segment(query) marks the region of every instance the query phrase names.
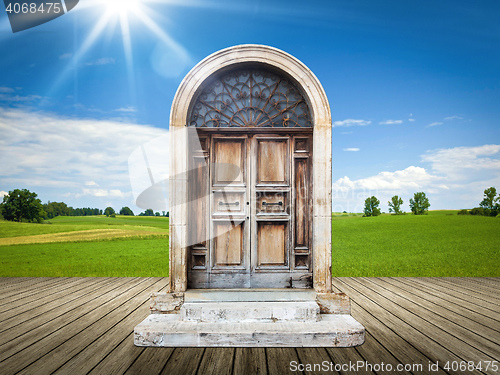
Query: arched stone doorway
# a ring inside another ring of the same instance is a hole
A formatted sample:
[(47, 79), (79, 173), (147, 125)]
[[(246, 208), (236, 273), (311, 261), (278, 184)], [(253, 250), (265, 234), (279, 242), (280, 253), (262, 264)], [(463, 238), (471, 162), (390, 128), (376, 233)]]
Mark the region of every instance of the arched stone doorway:
[[(170, 286), (172, 292), (182, 292), (191, 287), (224, 288), (250, 287), (283, 288), (314, 288), (317, 293), (331, 292), (331, 120), (329, 103), (320, 82), (306, 66), (294, 57), (278, 49), (260, 45), (241, 45), (219, 51), (209, 56), (194, 67), (183, 80), (173, 101), (170, 122), (172, 158), (171, 162), (170, 217)], [(226, 180), (232, 168), (218, 169), (216, 164), (234, 164), (242, 172)], [(188, 132), (194, 129), (201, 146), (192, 148)], [(206, 164), (208, 168), (198, 168), (197, 161)]]

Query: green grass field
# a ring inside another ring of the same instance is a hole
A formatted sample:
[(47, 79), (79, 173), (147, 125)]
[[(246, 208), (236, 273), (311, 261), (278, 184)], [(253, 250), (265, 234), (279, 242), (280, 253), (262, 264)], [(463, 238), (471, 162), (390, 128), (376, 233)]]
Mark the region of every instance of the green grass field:
[(168, 231), (169, 219), (161, 217), (138, 217), (118, 216), (114, 219), (103, 216), (90, 216), (88, 217), (57, 217), (43, 224), (31, 224), (0, 221), (0, 276), (27, 277), (124, 277), (132, 276), (143, 277), (153, 276), (157, 277), (168, 276)]
[(500, 276), (500, 219), (493, 217), (487, 217), (467, 215), (459, 216), (456, 211), (431, 211), (428, 215), (418, 216), (408, 214), (400, 216), (382, 215), (378, 217), (334, 216), (332, 226), (332, 272), (334, 276), (368, 276), (381, 277), (385, 276), (426, 277), (496, 277)]
[[(421, 216), (408, 215), (400, 216), (385, 215), (371, 218), (363, 218), (358, 215), (334, 215), (332, 223), (333, 276), (414, 276), (418, 277), (453, 276), (498, 277), (500, 272), (500, 219), (490, 217), (458, 216), (456, 211), (431, 211), (429, 215)], [(105, 277), (146, 276), (168, 276), (168, 219), (160, 217), (125, 217), (109, 218), (99, 216), (95, 217), (60, 217), (50, 220), (50, 224), (29, 224), (0, 221), (0, 276), (26, 277), (95, 276)]]

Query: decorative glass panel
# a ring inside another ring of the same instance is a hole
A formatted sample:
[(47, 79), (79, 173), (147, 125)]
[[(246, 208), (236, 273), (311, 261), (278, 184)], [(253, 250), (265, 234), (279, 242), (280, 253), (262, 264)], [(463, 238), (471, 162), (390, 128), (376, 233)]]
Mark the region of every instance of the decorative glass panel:
[(190, 126), (203, 128), (250, 127), (262, 127), (297, 128), (312, 127), (312, 122), (308, 106), (304, 98), (299, 91), (289, 80), (270, 71), (256, 69), (234, 70), (220, 76), (200, 93), (195, 102), (190, 115)]

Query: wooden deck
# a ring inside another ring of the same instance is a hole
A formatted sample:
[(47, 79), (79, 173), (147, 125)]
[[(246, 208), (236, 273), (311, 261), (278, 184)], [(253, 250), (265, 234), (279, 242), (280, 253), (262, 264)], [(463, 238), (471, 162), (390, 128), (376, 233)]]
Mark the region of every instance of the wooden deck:
[[(356, 348), (295, 348), (141, 348), (133, 346), (133, 328), (148, 315), (148, 297), (150, 293), (165, 290), (167, 283), (166, 278), (2, 278), (0, 282), (0, 374), (152, 374), (286, 374), (290, 373), (369, 374), (500, 374), (489, 361), (500, 361), (500, 278), (334, 278), (334, 286), (349, 295), (353, 301), (352, 315), (367, 328), (366, 343)], [(458, 367), (464, 361), (482, 365), (482, 370), (463, 371)], [(328, 371), (307, 371), (314, 364), (328, 366)], [(291, 371), (299, 368), (300, 363), (306, 371)], [(407, 365), (406, 369), (398, 370), (397, 365)], [(438, 369), (429, 368), (429, 364), (437, 364)], [(447, 361), (451, 368), (446, 370)]]

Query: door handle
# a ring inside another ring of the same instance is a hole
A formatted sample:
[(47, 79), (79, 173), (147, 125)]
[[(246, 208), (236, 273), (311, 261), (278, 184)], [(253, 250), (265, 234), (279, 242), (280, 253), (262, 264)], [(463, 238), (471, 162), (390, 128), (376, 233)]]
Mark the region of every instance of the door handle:
[(239, 206), (239, 201), (231, 203), (225, 202), (224, 202), (220, 200), (218, 204), (220, 205), (231, 206)]
[(283, 204), (283, 202), (282, 201), (275, 203), (268, 203), (265, 201), (263, 201), (262, 204), (264, 206), (282, 206)]

